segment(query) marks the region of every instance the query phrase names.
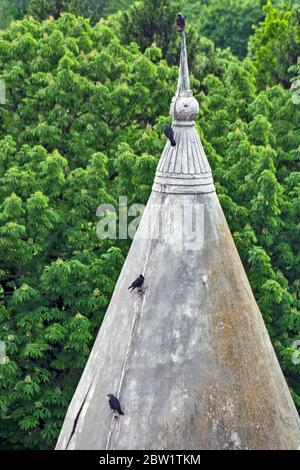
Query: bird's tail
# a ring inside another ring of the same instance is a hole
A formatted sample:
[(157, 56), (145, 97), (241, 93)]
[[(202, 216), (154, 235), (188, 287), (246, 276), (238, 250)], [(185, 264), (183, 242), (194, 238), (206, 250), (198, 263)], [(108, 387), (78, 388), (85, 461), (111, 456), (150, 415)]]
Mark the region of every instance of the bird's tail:
[(176, 146), (176, 143), (173, 137), (171, 140), (170, 138), (171, 145), (172, 147)]
[(122, 410), (118, 410), (119, 415), (124, 415), (124, 414)]

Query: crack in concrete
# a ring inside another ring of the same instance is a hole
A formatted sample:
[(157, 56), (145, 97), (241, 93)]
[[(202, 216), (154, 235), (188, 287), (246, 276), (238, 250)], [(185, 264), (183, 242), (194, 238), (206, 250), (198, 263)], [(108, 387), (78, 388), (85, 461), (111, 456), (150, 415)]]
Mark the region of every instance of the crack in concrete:
[(73, 427), (68, 441), (66, 447), (67, 450), (68, 448), (68, 447), (75, 433), (78, 421), (84, 405), (86, 402), (87, 397), (92, 385), (93, 381), (93, 378), (91, 382), (91, 383), (85, 395), (81, 405), (74, 420)]

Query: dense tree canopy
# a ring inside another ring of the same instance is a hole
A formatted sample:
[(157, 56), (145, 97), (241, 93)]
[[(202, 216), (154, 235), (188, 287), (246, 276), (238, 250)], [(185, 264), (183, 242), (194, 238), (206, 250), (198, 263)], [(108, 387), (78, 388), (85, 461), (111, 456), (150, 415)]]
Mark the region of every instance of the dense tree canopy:
[[(163, 147), (162, 123), (168, 121), (169, 105), (177, 84), (178, 37), (174, 28), (174, 15), (178, 7), (177, 0), (170, 2), (172, 12), (169, 19), (165, 0), (145, 1), (136, 4), (126, 12), (91, 26), (89, 20), (66, 13), (41, 21), (31, 17), (13, 23), (0, 34), (0, 79), (6, 83), (6, 102), (0, 105), (0, 337), (6, 343), (5, 363), (0, 365), (0, 439), (2, 448), (31, 449), (53, 448), (65, 413), (101, 322), (130, 244), (128, 240), (101, 240), (96, 236), (97, 207), (104, 202), (117, 206), (119, 196), (127, 195), (129, 203), (147, 203), (157, 162)], [(293, 363), (294, 341), (299, 340), (300, 320), (300, 105), (290, 84), (300, 78), (299, 49), (299, 9), (295, 2), (282, 8), (282, 1), (266, 4), (265, 12), (259, 10), (262, 20), (251, 37), (249, 54), (242, 61), (222, 46), (245, 46), (249, 32), (216, 47), (212, 40), (200, 34), (196, 25), (188, 27), (188, 46), (191, 51), (191, 86), (201, 106), (197, 126), (212, 168), (219, 198), (296, 404), (300, 407), (300, 366)], [(223, 33), (229, 30), (227, 12), (221, 10)], [(201, 1), (201, 8), (212, 8), (212, 1)]]
[(57, 19), (63, 11), (86, 17), (90, 19), (92, 24), (96, 23), (102, 17), (111, 14), (120, 9), (124, 9), (132, 3), (132, 0), (0, 0), (0, 28), (6, 27), (11, 20), (15, 19), (19, 19), (23, 17), (27, 14), (31, 15), (37, 19), (47, 19), (50, 15)]
[(174, 27), (174, 19), (181, 6), (181, 0), (145, 0), (142, 2), (136, 2), (129, 10), (124, 12), (121, 18), (121, 24), (120, 31), (123, 42), (128, 43), (135, 41), (139, 44), (142, 50), (144, 50), (155, 42), (162, 50), (164, 57), (170, 56), (175, 43), (178, 36)]
[(190, 12), (191, 19), (199, 31), (214, 42), (216, 46), (223, 48), (230, 47), (233, 53), (240, 57), (246, 56), (247, 51), (247, 45), (249, 37), (252, 32), (252, 26), (258, 23), (263, 17), (263, 12), (261, 8), (261, 0), (211, 0), (209, 1), (192, 2), (191, 6), (188, 2), (184, 9), (188, 17)]
[[(0, 208), (1, 308), (0, 313), (1, 337), (7, 342), (7, 363), (2, 368), (0, 403), (3, 419), (0, 425), (1, 440), (4, 444), (20, 448), (46, 448), (52, 445), (57, 435), (65, 409), (89, 352), (92, 339), (100, 324), (128, 247), (128, 242), (119, 245), (113, 241), (100, 241), (96, 235), (96, 208), (101, 203), (116, 203), (118, 194), (126, 194), (131, 200), (138, 193), (140, 202), (146, 202), (151, 181), (147, 173), (153, 174), (156, 162), (151, 153), (157, 156), (163, 144), (155, 126), (162, 110), (168, 109), (176, 73), (160, 60), (161, 53), (155, 46), (141, 54), (135, 46), (127, 49), (104, 27), (91, 28), (88, 22), (65, 14), (60, 19), (40, 23), (32, 19), (13, 24), (0, 37), (0, 77), (6, 81), (7, 102), (0, 110), (0, 156), (1, 204)], [(121, 176), (116, 182), (108, 180), (109, 173), (116, 168)]]
[(11, 20), (16, 19), (21, 19), (25, 15), (27, 10), (28, 0), (0, 0), (0, 29), (4, 28), (8, 25)]
[(104, 10), (106, 5), (106, 0), (29, 0), (28, 2), (27, 13), (38, 19), (47, 19), (49, 16), (53, 16), (56, 20), (63, 12), (68, 12), (90, 18), (91, 22), (94, 23), (98, 21), (104, 14)]
[(260, 24), (256, 29), (255, 33), (250, 40), (250, 48), (251, 56), (257, 69), (258, 81), (261, 87), (270, 86), (280, 83), (285, 87), (290, 85), (291, 74), (289, 68), (295, 64), (300, 54), (300, 3), (296, 0), (289, 9), (278, 9), (268, 0), (267, 4), (264, 9), (266, 13), (265, 21)]

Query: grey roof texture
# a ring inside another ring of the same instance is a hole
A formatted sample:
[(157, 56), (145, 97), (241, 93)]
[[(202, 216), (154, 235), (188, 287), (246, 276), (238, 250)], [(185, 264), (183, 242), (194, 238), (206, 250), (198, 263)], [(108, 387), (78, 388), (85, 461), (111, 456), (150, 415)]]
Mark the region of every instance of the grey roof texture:
[[(183, 32), (178, 90), (170, 106), (177, 145), (173, 149), (168, 141), (159, 162), (151, 195), (114, 291), (109, 307), (88, 361), (66, 415), (56, 449), (254, 449), (297, 449), (300, 444), (300, 425), (299, 418), (238, 254), (215, 191), (210, 168), (193, 121), (200, 108), (189, 87), (185, 40)], [(105, 398), (109, 392), (119, 397), (125, 415), (115, 420)], [(144, 293), (129, 293), (128, 286), (142, 272), (145, 277)]]

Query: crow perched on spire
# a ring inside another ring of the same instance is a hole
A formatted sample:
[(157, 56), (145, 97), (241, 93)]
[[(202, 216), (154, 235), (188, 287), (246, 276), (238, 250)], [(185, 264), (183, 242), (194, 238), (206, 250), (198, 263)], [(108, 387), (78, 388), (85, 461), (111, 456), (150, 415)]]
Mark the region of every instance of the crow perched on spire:
[(169, 139), (172, 147), (176, 146), (176, 143), (174, 137), (174, 132), (172, 128), (168, 125), (166, 123), (163, 127), (164, 132), (165, 136)]
[(119, 415), (124, 415), (123, 411), (121, 410), (121, 406), (119, 400), (112, 394), (108, 394), (107, 397), (109, 397), (109, 403), (110, 407), (113, 411), (117, 411)]
[(131, 289), (131, 293), (135, 288), (141, 288), (144, 282), (144, 277), (141, 273), (140, 275), (131, 285), (128, 289)]
[(178, 13), (176, 19), (176, 24), (179, 32), (182, 33), (184, 31), (185, 25), (185, 20), (184, 16), (180, 13)]

